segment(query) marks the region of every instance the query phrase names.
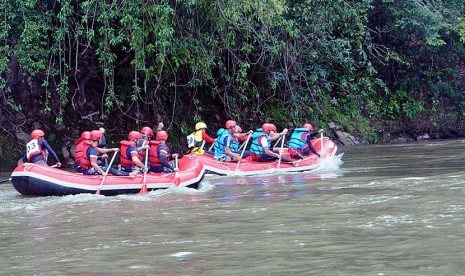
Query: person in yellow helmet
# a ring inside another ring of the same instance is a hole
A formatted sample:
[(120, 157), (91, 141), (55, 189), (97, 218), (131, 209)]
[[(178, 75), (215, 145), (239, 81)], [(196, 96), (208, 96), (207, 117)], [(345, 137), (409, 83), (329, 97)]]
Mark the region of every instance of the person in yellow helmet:
[(213, 138), (208, 135), (206, 131), (207, 127), (207, 125), (203, 122), (198, 122), (195, 126), (195, 130), (191, 135), (187, 136), (187, 142), (189, 150), (189, 152), (201, 155), (205, 153), (214, 154), (212, 153), (204, 150), (205, 144), (206, 143), (211, 144), (215, 143), (216, 139)]

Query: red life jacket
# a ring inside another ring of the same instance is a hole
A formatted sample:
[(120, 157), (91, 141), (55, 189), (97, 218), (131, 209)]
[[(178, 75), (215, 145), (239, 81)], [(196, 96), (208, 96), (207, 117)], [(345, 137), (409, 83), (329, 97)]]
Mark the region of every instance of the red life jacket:
[(120, 142), (120, 163), (122, 167), (132, 167), (137, 165), (132, 161), (132, 157), (131, 156), (127, 156), (127, 149), (132, 146), (136, 146), (136, 143), (132, 141), (128, 141), (125, 140), (121, 141)]
[(158, 147), (160, 146), (160, 142), (155, 140), (151, 140), (149, 143), (150, 147), (149, 152), (149, 158), (148, 156), (149, 163), (151, 167), (158, 167), (163, 166), (163, 165), (160, 160), (158, 154)]
[(75, 163), (80, 163), (84, 155), (86, 155), (86, 153), (84, 150), (84, 143), (88, 143), (91, 141), (87, 140), (83, 140), (79, 139), (76, 142), (75, 153), (74, 157)]
[(87, 170), (91, 168), (91, 163), (90, 159), (87, 155), (87, 151), (91, 146), (92, 148), (92, 142), (88, 140), (86, 140), (82, 142), (82, 153), (81, 158), (79, 162), (82, 168)]

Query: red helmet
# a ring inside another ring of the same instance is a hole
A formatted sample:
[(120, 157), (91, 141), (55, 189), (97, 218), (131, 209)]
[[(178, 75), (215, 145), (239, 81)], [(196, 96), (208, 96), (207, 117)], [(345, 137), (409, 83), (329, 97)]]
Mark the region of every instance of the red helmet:
[(90, 133), (90, 139), (93, 141), (101, 140), (99, 139), (101, 138), (103, 134), (98, 130), (92, 130)]
[(149, 127), (143, 127), (142, 129), (141, 127), (140, 133), (144, 135), (146, 135), (152, 137), (153, 137), (153, 133), (154, 134), (152, 129)]
[(165, 140), (165, 142), (168, 138), (168, 135), (166, 131), (160, 130), (162, 131), (158, 131), (156, 135), (156, 140)]
[(264, 123), (262, 126), (262, 131), (266, 133), (268, 133), (270, 129), (270, 125), (272, 125), (268, 123)]
[(228, 129), (236, 126), (237, 125), (235, 121), (233, 120), (228, 120), (225, 124), (225, 128)]
[(236, 132), (240, 133), (244, 132), (243, 131), (241, 127), (236, 125), (236, 129), (235, 127)]
[(33, 130), (31, 133), (31, 138), (33, 139), (37, 139), (41, 137), (45, 136), (45, 135), (44, 131), (43, 131), (39, 129), (35, 129), (37, 130)]
[(83, 133), (82, 131), (80, 138), (86, 140), (90, 140), (90, 132), (88, 131), (84, 131)]
[(274, 124), (268, 123), (266, 123), (262, 125), (262, 131), (268, 133), (271, 131), (275, 131), (276, 133), (277, 129), (276, 126)]
[(303, 128), (305, 128), (309, 130), (309, 131), (313, 131), (314, 130), (313, 126), (309, 123), (307, 123), (303, 125)]
[(132, 131), (130, 132), (129, 132), (128, 136), (128, 140), (131, 141), (135, 141), (141, 139), (141, 133), (137, 131)]

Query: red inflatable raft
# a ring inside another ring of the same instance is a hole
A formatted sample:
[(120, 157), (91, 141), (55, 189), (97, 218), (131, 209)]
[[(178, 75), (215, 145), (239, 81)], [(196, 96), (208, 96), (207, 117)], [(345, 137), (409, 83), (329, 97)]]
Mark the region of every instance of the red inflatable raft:
[[(233, 176), (235, 175), (240, 176), (259, 175), (280, 172), (296, 172), (307, 171), (315, 169), (319, 166), (320, 160), (317, 156), (311, 153), (308, 157), (306, 157), (296, 166), (287, 163), (275, 161), (267, 162), (258, 162), (252, 161), (251, 157), (247, 157), (238, 163), (236, 162), (222, 162), (215, 160), (213, 156), (208, 154), (200, 155), (196, 155), (198, 159), (204, 166), (208, 173), (227, 176)], [(327, 137), (322, 138), (324, 139), (313, 139), (312, 143), (317, 152), (321, 154), (321, 158), (327, 158), (336, 154), (337, 149), (337, 145)], [(288, 148), (283, 148), (283, 157), (297, 161), (301, 159), (294, 159), (290, 158)], [(193, 155), (192, 153), (187, 156)]]
[[(85, 193), (91, 193), (95, 194), (99, 188), (103, 177), (95, 175), (90, 176), (41, 165), (27, 163), (19, 166), (14, 170), (11, 176), (11, 180), (14, 187), (20, 194), (31, 196), (58, 196), (71, 195)], [(178, 186), (181, 187), (198, 188), (199, 184), (203, 178), (206, 170), (196, 157), (188, 156), (179, 159), (179, 167), (180, 171), (177, 173), (147, 173), (146, 182), (148, 191), (159, 189), (164, 189)], [(127, 176), (115, 176), (108, 174), (100, 188), (100, 195), (111, 196), (122, 194), (135, 194), (140, 192), (143, 182), (143, 174), (140, 174), (134, 178)]]

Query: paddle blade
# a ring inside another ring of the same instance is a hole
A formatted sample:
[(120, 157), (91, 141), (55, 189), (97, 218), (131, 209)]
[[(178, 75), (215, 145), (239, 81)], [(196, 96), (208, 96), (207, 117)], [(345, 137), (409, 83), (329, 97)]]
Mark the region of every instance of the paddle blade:
[(146, 195), (148, 193), (147, 188), (147, 187), (146, 183), (144, 183), (140, 191), (141, 196), (142, 195)]
[(175, 183), (174, 183), (177, 188), (180, 184), (180, 182), (181, 182), (179, 177), (176, 177), (175, 179)]
[(100, 195), (100, 189), (98, 189), (95, 194), (96, 195)]

